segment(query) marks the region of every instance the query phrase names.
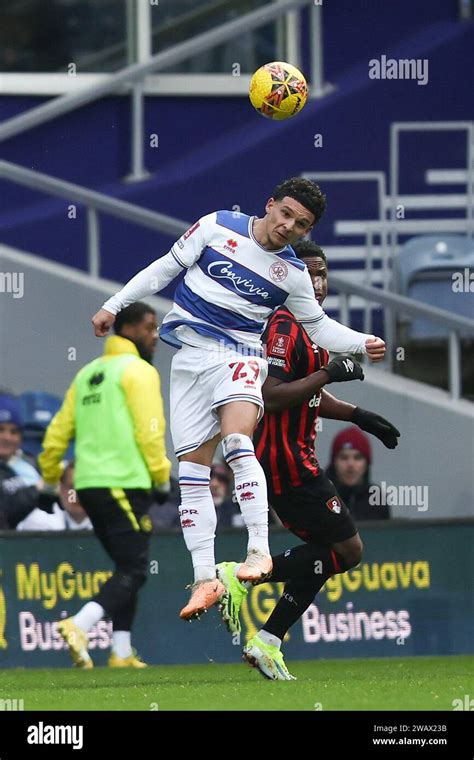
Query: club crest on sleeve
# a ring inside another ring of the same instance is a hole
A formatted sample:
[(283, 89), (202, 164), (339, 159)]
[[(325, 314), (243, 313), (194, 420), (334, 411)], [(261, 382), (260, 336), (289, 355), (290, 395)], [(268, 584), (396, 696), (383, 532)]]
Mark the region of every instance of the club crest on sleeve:
[(289, 346), (289, 336), (287, 335), (276, 333), (273, 339), (270, 349), (270, 354), (282, 357), (286, 356)]
[(274, 262), (269, 269), (269, 274), (272, 280), (276, 282), (281, 282), (286, 278), (288, 274), (288, 270), (287, 265), (283, 262)]
[(341, 512), (342, 506), (340, 500), (338, 496), (334, 496), (332, 497), (326, 501), (326, 505), (330, 511), (334, 512), (336, 514), (340, 514)]

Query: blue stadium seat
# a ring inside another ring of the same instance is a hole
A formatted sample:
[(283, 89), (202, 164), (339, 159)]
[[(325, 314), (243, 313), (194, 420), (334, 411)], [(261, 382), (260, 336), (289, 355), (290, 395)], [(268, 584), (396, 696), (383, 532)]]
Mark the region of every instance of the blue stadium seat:
[[(19, 397), (21, 407), (23, 426), (23, 436), (22, 449), (29, 454), (35, 457), (41, 452), (43, 438), (46, 430), (53, 417), (62, 405), (62, 399), (52, 394), (38, 391), (24, 392)], [(65, 458), (69, 459), (73, 457), (73, 451), (70, 446)]]
[(19, 398), (21, 406), (23, 425), (25, 429), (45, 430), (54, 416), (61, 406), (62, 402), (61, 398), (45, 392), (32, 391), (21, 394)]
[[(462, 316), (474, 318), (472, 293), (468, 288), (458, 293), (453, 286), (453, 274), (458, 273), (464, 277), (465, 270), (474, 271), (474, 241), (464, 236), (463, 235), (419, 236), (408, 241), (401, 249), (394, 266), (398, 292), (417, 301), (441, 308)], [(407, 336), (414, 339), (436, 339), (445, 338), (450, 331), (436, 323), (421, 318), (412, 320)]]

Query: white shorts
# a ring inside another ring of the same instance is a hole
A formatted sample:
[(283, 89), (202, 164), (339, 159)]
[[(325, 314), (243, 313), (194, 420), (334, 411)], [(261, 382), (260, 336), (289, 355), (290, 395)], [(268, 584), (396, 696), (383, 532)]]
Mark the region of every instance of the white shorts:
[(268, 367), (266, 359), (254, 356), (244, 356), (228, 348), (206, 349), (184, 345), (172, 358), (170, 382), (170, 425), (176, 457), (191, 452), (220, 432), (220, 423), (217, 413), (218, 407), (233, 401), (250, 401), (259, 407), (258, 420), (263, 414), (262, 385), (266, 378)]

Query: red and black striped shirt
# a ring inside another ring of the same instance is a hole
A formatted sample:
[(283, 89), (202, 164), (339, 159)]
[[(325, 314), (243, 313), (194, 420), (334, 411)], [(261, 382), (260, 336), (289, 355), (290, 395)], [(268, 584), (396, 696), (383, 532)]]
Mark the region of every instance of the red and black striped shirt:
[[(298, 486), (310, 477), (317, 476), (319, 469), (314, 449), (321, 392), (290, 408), (276, 412), (266, 412), (263, 419), (254, 433), (254, 442), (256, 455), (264, 469), (270, 491), (279, 496), (287, 485)], [(266, 346), (268, 365), (268, 374), (284, 382), (289, 382), (303, 378), (327, 365), (329, 357), (327, 351), (314, 345), (306, 332), (290, 311), (282, 307), (274, 312), (268, 322), (262, 341)]]

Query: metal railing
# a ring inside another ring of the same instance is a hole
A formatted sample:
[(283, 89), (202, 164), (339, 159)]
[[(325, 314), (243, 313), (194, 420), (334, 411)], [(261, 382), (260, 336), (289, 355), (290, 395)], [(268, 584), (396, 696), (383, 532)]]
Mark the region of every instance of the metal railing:
[[(399, 236), (439, 233), (466, 233), (471, 239), (474, 234), (474, 122), (464, 121), (454, 122), (396, 122), (391, 125), (390, 138), (390, 194), (386, 194), (386, 178), (384, 172), (359, 171), (355, 172), (306, 172), (303, 176), (316, 180), (333, 181), (376, 181), (378, 186), (378, 219), (362, 220), (339, 220), (334, 224), (335, 235), (361, 236), (365, 237), (365, 270), (368, 282), (371, 282), (374, 238), (379, 238), (382, 257), (382, 282), (384, 289), (392, 289), (391, 266), (398, 251)], [(400, 153), (399, 138), (401, 133), (406, 131), (410, 132), (421, 131), (465, 131), (467, 136), (466, 146), (467, 160), (467, 170), (462, 172), (466, 186), (467, 194), (429, 195), (399, 195)], [(439, 209), (446, 210), (466, 210), (465, 218), (424, 219), (420, 218), (413, 219), (397, 218), (397, 212), (400, 205), (409, 210), (419, 211)], [(364, 311), (364, 328), (367, 332), (367, 325), (370, 318), (370, 309), (368, 304)], [(389, 318), (386, 322), (387, 335), (392, 338), (394, 329)]]
[(378, 236), (388, 232), (395, 232), (397, 236), (404, 235), (409, 235), (445, 233), (458, 233), (463, 234), (468, 232), (468, 221), (464, 219), (447, 219), (400, 219), (393, 222), (389, 220), (382, 222), (375, 220), (342, 220), (335, 222), (335, 232), (337, 235), (358, 236), (366, 236), (370, 234)]
[[(388, 260), (387, 235), (386, 224), (385, 203), (387, 183), (385, 173), (373, 171), (355, 171), (341, 172), (336, 171), (332, 172), (305, 172), (302, 176), (315, 181), (369, 182), (377, 182), (378, 215), (381, 228), (382, 282), (384, 288), (388, 287), (390, 272), (390, 264)], [(372, 229), (365, 229), (365, 238), (366, 251), (365, 258), (365, 271), (368, 284), (372, 281), (373, 247), (373, 233)], [(368, 302), (364, 311), (364, 331), (369, 333), (370, 308)]]
[[(470, 202), (469, 196), (465, 194), (448, 193), (443, 195), (439, 194), (420, 194), (402, 195), (398, 196), (399, 205), (404, 207), (404, 209), (421, 211), (422, 210), (465, 210)], [(385, 198), (385, 206), (387, 210), (391, 209), (393, 199), (389, 196)]]
[[(169, 34), (182, 30), (192, 29), (193, 25), (198, 25), (201, 18), (233, 7), (235, 0), (211, 0), (199, 7), (187, 10), (160, 23), (153, 26), (151, 22), (151, 2), (139, 3), (135, 4), (135, 0), (127, 0), (128, 28), (127, 38), (94, 52), (86, 54), (77, 60), (77, 67), (84, 71), (98, 71), (103, 70), (105, 64), (113, 58), (128, 58), (129, 65), (134, 60), (145, 60), (151, 55), (150, 51), (144, 57), (140, 48), (143, 40), (146, 40), (146, 46), (151, 49), (155, 40), (166, 40)], [(145, 23), (146, 28), (142, 37), (139, 27)], [(130, 49), (134, 50), (135, 55), (131, 55)], [(161, 47), (157, 43), (154, 47)], [(97, 69), (92, 68), (97, 65)]]
[[(350, 319), (350, 296), (355, 295), (361, 297), (369, 302), (382, 305), (387, 312), (386, 320), (393, 325), (397, 315), (401, 313), (413, 317), (422, 317), (448, 328), (449, 332), (448, 352), (449, 372), (449, 389), (452, 400), (460, 399), (461, 393), (461, 365), (460, 332), (474, 336), (474, 321), (465, 317), (456, 315), (446, 310), (420, 303), (407, 297), (372, 287), (356, 284), (340, 276), (331, 273), (331, 289), (337, 289), (341, 300), (340, 319), (343, 324), (349, 325)], [(392, 367), (392, 362), (388, 361), (387, 366)]]
[(96, 277), (100, 276), (100, 225), (98, 212), (106, 213), (137, 225), (150, 228), (175, 237), (180, 237), (189, 226), (186, 222), (103, 194), (73, 183), (68, 182), (45, 174), (30, 170), (12, 163), (0, 160), (0, 178), (37, 190), (84, 205), (87, 209), (87, 250), (88, 272), (91, 276)]
[(466, 170), (452, 169), (434, 169), (432, 170), (427, 170), (425, 174), (425, 180), (428, 185), (445, 184), (450, 185), (459, 184), (468, 185), (468, 173)]
[(467, 189), (466, 218), (466, 229), (468, 236), (472, 239), (474, 232), (474, 122), (466, 121), (445, 121), (443, 122), (395, 122), (391, 124), (390, 137), (390, 216), (392, 223), (390, 240), (392, 255), (395, 255), (398, 243), (397, 229), (397, 207), (400, 202), (399, 190), (400, 174), (400, 144), (399, 137), (402, 132), (429, 132), (466, 131), (466, 157), (467, 165), (466, 169)]
[[(0, 142), (40, 125), (112, 93), (127, 91), (132, 86), (131, 141), (131, 170), (127, 179), (135, 181), (141, 180), (148, 176), (144, 163), (144, 97), (143, 82), (148, 74), (164, 69), (254, 29), (258, 28), (288, 13), (306, 7), (310, 8), (312, 32), (310, 42), (313, 48), (322, 46), (321, 23), (321, 6), (315, 4), (313, 0), (281, 0), (281, 2), (266, 6), (174, 46), (149, 58), (149, 60), (128, 66), (99, 83), (67, 95), (61, 96), (19, 115), (6, 120), (0, 126)], [(312, 50), (311, 59), (312, 64), (311, 79), (313, 94), (319, 98), (326, 92), (323, 82), (321, 50)]]
[[(87, 209), (88, 232), (87, 237), (89, 273), (92, 277), (98, 277), (100, 273), (100, 236), (98, 212), (106, 213), (129, 222), (156, 230), (177, 238), (190, 226), (191, 222), (178, 219), (119, 200), (81, 186), (21, 167), (5, 161), (0, 161), (0, 178), (58, 197), (85, 205)], [(461, 371), (460, 332), (474, 335), (474, 320), (455, 315), (448, 311), (419, 303), (406, 297), (384, 291), (377, 288), (356, 284), (336, 274), (331, 274), (331, 287), (339, 291), (341, 303), (340, 312), (343, 324), (349, 324), (350, 300), (351, 295), (359, 296), (369, 303), (382, 304), (389, 314), (385, 324), (392, 324), (397, 311), (411, 316), (426, 318), (443, 325), (449, 329), (449, 385), (452, 398), (457, 400), (461, 394)], [(391, 368), (391, 351), (389, 353), (386, 367)]]

